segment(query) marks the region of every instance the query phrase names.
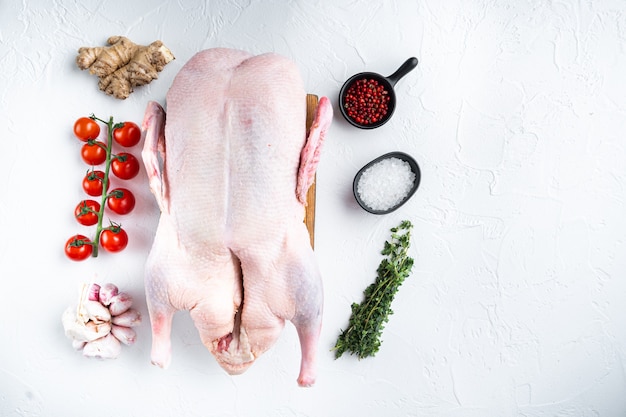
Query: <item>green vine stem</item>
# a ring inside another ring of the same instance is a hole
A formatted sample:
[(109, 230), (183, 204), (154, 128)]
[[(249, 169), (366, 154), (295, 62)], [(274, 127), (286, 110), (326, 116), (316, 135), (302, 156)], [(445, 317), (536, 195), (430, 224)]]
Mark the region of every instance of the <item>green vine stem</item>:
[(95, 236), (92, 243), (93, 247), (92, 257), (97, 257), (100, 243), (99, 242), (101, 233), (109, 227), (103, 227), (104, 212), (106, 203), (109, 196), (107, 193), (109, 182), (109, 175), (112, 159), (116, 156), (112, 154), (113, 142), (113, 130), (119, 126), (115, 124), (112, 116), (106, 121), (97, 117), (93, 113), (89, 117), (93, 120), (106, 124), (107, 128), (106, 159), (105, 162), (104, 178), (102, 180), (103, 190), (101, 198), (100, 210), (98, 214), (98, 223), (97, 223)]

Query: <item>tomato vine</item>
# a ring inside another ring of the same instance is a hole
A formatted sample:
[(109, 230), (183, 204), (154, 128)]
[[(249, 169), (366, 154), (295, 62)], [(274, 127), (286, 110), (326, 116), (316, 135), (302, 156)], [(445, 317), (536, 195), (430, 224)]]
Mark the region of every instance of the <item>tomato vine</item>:
[[(132, 122), (115, 123), (113, 116), (106, 120), (101, 119), (92, 114), (88, 117), (81, 117), (75, 122), (74, 129), (75, 136), (84, 143), (81, 150), (82, 155), (85, 162), (92, 165), (91, 176), (89, 172), (84, 178), (101, 182), (100, 203), (92, 200), (82, 200), (75, 210), (75, 217), (80, 224), (96, 226), (93, 240), (81, 235), (75, 235), (66, 242), (65, 253), (72, 260), (78, 261), (98, 256), (100, 246), (110, 252), (118, 252), (126, 247), (127, 235), (118, 223), (110, 222), (109, 226), (104, 226), (105, 206), (118, 214), (124, 215), (132, 211), (135, 205), (135, 198), (131, 191), (126, 188), (117, 188), (109, 193), (110, 179), (111, 173), (122, 180), (128, 180), (136, 176), (139, 171), (138, 160), (131, 154), (127, 152), (113, 153), (114, 141), (120, 146), (127, 147), (136, 145), (140, 141), (141, 132), (138, 126)], [(96, 146), (105, 152), (104, 161), (98, 159), (94, 162), (84, 156), (86, 146)], [(100, 132), (99, 122), (106, 125), (107, 131), (106, 143), (96, 140)], [(98, 192), (93, 192), (94, 188), (100, 189), (83, 181), (83, 188), (88, 195), (97, 196)], [(104, 163), (104, 171), (96, 171), (93, 165), (99, 165)], [(98, 217), (95, 222), (93, 216)]]

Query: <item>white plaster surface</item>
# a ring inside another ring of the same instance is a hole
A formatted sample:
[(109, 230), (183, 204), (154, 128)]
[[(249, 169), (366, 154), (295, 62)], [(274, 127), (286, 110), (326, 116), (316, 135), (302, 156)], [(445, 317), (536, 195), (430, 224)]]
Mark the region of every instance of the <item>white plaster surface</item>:
[[(107, 1), (0, 1), (0, 416), (258, 416), (609, 417), (626, 415), (626, 141), (626, 3), (622, 0), (434, 0), (358, 1), (341, 0)], [(227, 376), (202, 345), (186, 313), (179, 313), (174, 321), (172, 366), (165, 371), (150, 365), (150, 335), (141, 274), (159, 212), (147, 188), (145, 171), (129, 185), (138, 194), (138, 209), (121, 220), (132, 238), (127, 251), (73, 264), (63, 257), (63, 244), (70, 235), (93, 230), (77, 225), (71, 213), (83, 195), (79, 183), (85, 171), (71, 128), (77, 117), (92, 114), (140, 123), (147, 100), (162, 101), (175, 74), (196, 51), (217, 46), (283, 54), (297, 61), (309, 92), (330, 97), (336, 109), (338, 88), (354, 73), (368, 70), (389, 75), (407, 58), (417, 56), (420, 66), (397, 84), (398, 107), (392, 121), (375, 131), (356, 130), (336, 115), (318, 170), (316, 252), (325, 280), (325, 310), (316, 387), (305, 389), (296, 386), (300, 352), (296, 332), (288, 323), (279, 342), (242, 376)], [(348, 355), (335, 361), (330, 350), (349, 317), (351, 305), (373, 279), (388, 230), (404, 218), (414, 222), (414, 272), (398, 292), (378, 356), (360, 361)], [(114, 361), (90, 360), (73, 351), (59, 321), (63, 309), (74, 303), (80, 282), (113, 282), (134, 295), (144, 318), (136, 343)], [(156, 81), (120, 102), (98, 91), (96, 78), (78, 70), (74, 61), (78, 47), (102, 45), (110, 35), (125, 35), (142, 44), (161, 38), (176, 56)], [(358, 208), (351, 194), (352, 177), (366, 162), (394, 149), (412, 154), (422, 166), (422, 185), (410, 202), (393, 214), (377, 217)]]

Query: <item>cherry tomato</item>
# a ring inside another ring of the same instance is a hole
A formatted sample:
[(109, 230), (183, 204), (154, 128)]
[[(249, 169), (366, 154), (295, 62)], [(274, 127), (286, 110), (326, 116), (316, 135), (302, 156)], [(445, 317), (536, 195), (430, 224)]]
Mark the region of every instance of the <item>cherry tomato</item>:
[(83, 200), (76, 206), (75, 211), (75, 217), (77, 221), (81, 224), (86, 226), (90, 226), (94, 225), (98, 223), (98, 214), (100, 210), (100, 204), (93, 200)]
[(123, 188), (118, 188), (111, 191), (107, 200), (107, 206), (113, 211), (118, 214), (122, 215), (130, 213), (133, 209), (136, 201), (134, 196), (130, 190)]
[(100, 243), (103, 248), (109, 252), (118, 252), (123, 250), (127, 246), (128, 242), (128, 235), (121, 227), (116, 225), (113, 225), (103, 230), (100, 236)]
[(100, 165), (106, 161), (106, 146), (103, 142), (97, 141), (90, 141), (83, 145), (81, 149), (81, 154), (82, 158), (87, 164), (92, 165)]
[(75, 122), (74, 127), (74, 133), (76, 137), (80, 140), (85, 142), (91, 139), (95, 139), (99, 136), (100, 132), (100, 127), (98, 123), (94, 120), (90, 118), (86, 117), (81, 117)]
[(138, 174), (140, 168), (139, 163), (136, 157), (129, 153), (122, 152), (111, 159), (111, 168), (114, 175), (119, 178), (126, 180), (130, 179), (134, 177)]
[(122, 146), (127, 147), (131, 147), (139, 143), (141, 136), (141, 131), (138, 125), (132, 122), (127, 121), (114, 128), (113, 133), (113, 137), (116, 142)]
[[(84, 190), (88, 195), (93, 196), (101, 196), (103, 193), (103, 183), (105, 174), (103, 171), (95, 170), (90, 170), (85, 176), (82, 182), (82, 186)], [(109, 183), (106, 187), (108, 188)]]
[(65, 253), (68, 258), (74, 261), (81, 261), (86, 259), (92, 255), (93, 251), (93, 245), (90, 239), (83, 235), (76, 235), (67, 240), (65, 246)]

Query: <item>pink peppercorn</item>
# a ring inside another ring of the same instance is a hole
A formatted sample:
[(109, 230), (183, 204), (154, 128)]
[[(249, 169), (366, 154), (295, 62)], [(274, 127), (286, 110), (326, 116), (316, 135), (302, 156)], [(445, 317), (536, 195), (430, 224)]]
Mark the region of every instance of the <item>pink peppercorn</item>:
[(355, 81), (351, 84), (346, 93), (344, 99), (344, 107), (346, 115), (357, 123), (363, 125), (368, 125), (377, 123), (384, 119), (388, 112), (388, 104), (390, 100), (389, 92), (375, 79), (362, 78)]

